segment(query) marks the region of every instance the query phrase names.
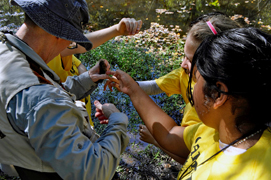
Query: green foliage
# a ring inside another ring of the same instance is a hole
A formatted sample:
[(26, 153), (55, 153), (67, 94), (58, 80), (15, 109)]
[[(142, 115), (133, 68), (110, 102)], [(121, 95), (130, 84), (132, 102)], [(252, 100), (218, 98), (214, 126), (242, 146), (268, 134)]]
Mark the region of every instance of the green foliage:
[(165, 74), (169, 72), (175, 68), (178, 67), (181, 60), (180, 59), (174, 62), (169, 62), (170, 57), (172, 56), (170, 51), (166, 51), (163, 53), (157, 55), (148, 51), (148, 49), (144, 48), (136, 47), (135, 42), (131, 40), (126, 43), (125, 40), (119, 42), (112, 40), (103, 45), (80, 56), (80, 59), (84, 62), (87, 67), (91, 67), (96, 64), (99, 59), (107, 59), (111, 65), (112, 69), (120, 69), (126, 72), (132, 76), (136, 80), (150, 80)]
[[(94, 66), (99, 59), (107, 59), (111, 65), (111, 70), (115, 70), (120, 69), (126, 72), (137, 81), (152, 80), (166, 74), (179, 67), (182, 60), (182, 54), (184, 46), (184, 42), (179, 39), (176, 33), (168, 32), (161, 26), (158, 24), (153, 24), (152, 30), (156, 33), (157, 29), (164, 33), (157, 34), (154, 38), (152, 32), (148, 33), (145, 32), (138, 36), (131, 38), (120, 37), (113, 39), (98, 47), (86, 53), (80, 55), (80, 59), (88, 69)], [(137, 133), (138, 124), (142, 123), (142, 122), (138, 114), (134, 108), (128, 96), (115, 90), (111, 93), (109, 90), (103, 91), (103, 84), (100, 84), (98, 88), (92, 94), (92, 101), (96, 100), (96, 99), (103, 103), (109, 102), (115, 104), (118, 109), (129, 117), (129, 130)], [(151, 96), (152, 99), (167, 113), (179, 124), (181, 121), (184, 103), (180, 95), (174, 95), (169, 97), (164, 94)], [(100, 125), (99, 122), (94, 120), (96, 130), (101, 133), (106, 126), (104, 125)], [(92, 111), (94, 112), (96, 108), (92, 107)], [(95, 119), (94, 115), (91, 119)]]
[(208, 4), (215, 7), (219, 7), (220, 5), (218, 0), (213, 1), (215, 2), (211, 2)]

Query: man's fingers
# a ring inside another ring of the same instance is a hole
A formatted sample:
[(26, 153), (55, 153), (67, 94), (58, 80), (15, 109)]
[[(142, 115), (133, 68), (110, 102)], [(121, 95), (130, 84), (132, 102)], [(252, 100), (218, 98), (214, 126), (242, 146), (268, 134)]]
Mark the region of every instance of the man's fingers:
[(95, 118), (96, 116), (99, 120), (101, 125), (102, 124), (108, 124), (108, 118), (106, 117), (102, 111), (102, 104), (97, 100), (95, 100), (94, 103), (95, 107), (96, 105), (96, 109)]
[(100, 121), (109, 119), (103, 115), (97, 117)]
[[(97, 118), (102, 115), (103, 115), (102, 111), (97, 108), (96, 109), (97, 112), (95, 114), (95, 118), (96, 116)], [(99, 111), (97, 111), (97, 110), (98, 110)]]
[(106, 60), (104, 60), (106, 67), (107, 71), (111, 70), (110, 69), (110, 65), (108, 61)]
[(108, 120), (103, 120), (99, 122), (101, 123), (99, 124), (108, 124)]
[(101, 80), (106, 79), (112, 78), (108, 75), (104, 74), (101, 74), (97, 75), (99, 74), (96, 75), (97, 79)]
[(115, 76), (116, 72), (117, 71), (107, 71), (106, 73), (107, 75), (111, 75)]
[(95, 100), (94, 103), (95, 107), (99, 109), (100, 110), (102, 110), (102, 104), (97, 100)]

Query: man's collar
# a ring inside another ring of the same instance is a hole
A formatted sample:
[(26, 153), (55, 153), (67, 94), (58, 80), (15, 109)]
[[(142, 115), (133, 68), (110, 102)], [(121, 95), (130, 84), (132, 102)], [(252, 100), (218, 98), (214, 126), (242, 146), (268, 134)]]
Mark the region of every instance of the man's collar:
[(48, 71), (53, 75), (55, 81), (60, 82), (60, 78), (59, 77), (54, 71), (50, 69), (40, 56), (30, 47), (22, 40), (16, 36), (9, 34), (5, 34), (6, 37), (9, 42), (15, 47), (27, 56), (37, 63), (43, 70)]

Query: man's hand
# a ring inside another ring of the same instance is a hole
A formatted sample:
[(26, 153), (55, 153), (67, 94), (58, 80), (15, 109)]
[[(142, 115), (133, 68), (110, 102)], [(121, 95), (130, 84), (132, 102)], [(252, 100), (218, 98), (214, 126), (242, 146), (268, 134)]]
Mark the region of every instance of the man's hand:
[(142, 26), (142, 21), (140, 20), (137, 21), (133, 18), (123, 18), (117, 25), (117, 30), (120, 34), (121, 35), (133, 35), (137, 34), (140, 30)]
[(95, 100), (94, 103), (95, 107), (96, 105), (96, 110), (95, 117), (97, 117), (100, 121), (101, 124), (108, 124), (108, 119), (112, 113), (119, 112), (120, 112), (115, 106), (114, 104), (108, 103), (102, 105), (98, 100)]
[[(89, 72), (89, 75), (93, 82), (97, 82), (99, 80), (108, 79), (111, 77), (104, 73), (107, 71), (109, 71), (110, 67), (110, 65), (107, 60), (103, 59), (102, 60), (104, 65), (103, 66), (103, 67), (100, 66), (100, 62), (101, 60), (97, 62), (95, 66), (91, 68), (88, 72)], [(103, 74), (99, 74), (102, 72), (104, 72)], [(100, 69), (103, 68), (102, 70)]]

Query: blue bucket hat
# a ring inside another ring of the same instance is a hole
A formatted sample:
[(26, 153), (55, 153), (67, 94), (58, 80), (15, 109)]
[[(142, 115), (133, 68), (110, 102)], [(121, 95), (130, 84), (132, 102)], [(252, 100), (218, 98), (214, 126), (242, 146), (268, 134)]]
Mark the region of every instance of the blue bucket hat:
[(83, 31), (83, 27), (89, 20), (88, 6), (85, 0), (10, 0), (10, 4), (20, 6), (22, 9), (32, 20), (36, 24), (41, 28), (51, 34), (57, 37), (78, 43), (82, 46), (88, 51), (92, 48), (92, 43), (84, 36)]

